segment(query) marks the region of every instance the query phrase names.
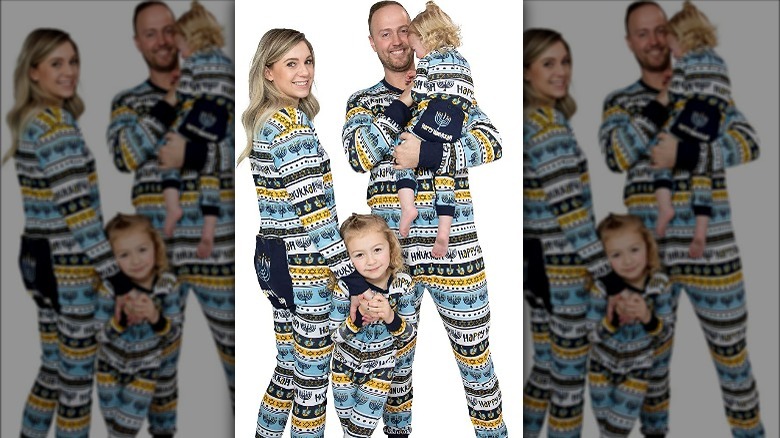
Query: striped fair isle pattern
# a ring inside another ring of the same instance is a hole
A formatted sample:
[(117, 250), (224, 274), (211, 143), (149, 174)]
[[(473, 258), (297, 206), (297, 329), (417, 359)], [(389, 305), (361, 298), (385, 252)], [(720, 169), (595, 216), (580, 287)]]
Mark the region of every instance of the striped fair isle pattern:
[[(685, 290), (701, 323), (718, 375), (725, 409), (734, 437), (762, 437), (764, 433), (760, 419), (758, 394), (748, 358), (745, 334), (747, 325), (744, 287), (739, 252), (734, 238), (724, 169), (758, 159), (760, 146), (755, 131), (732, 103), (726, 109), (722, 136), (692, 152), (698, 159), (692, 173), (708, 172), (712, 177), (712, 212), (707, 231), (707, 244), (703, 258), (693, 259), (688, 255), (688, 246), (692, 240), (695, 221), (691, 203), (690, 171), (675, 168), (673, 175), (673, 203), (675, 214), (667, 229), (666, 237), (659, 240), (659, 249), (673, 288), (673, 309), (677, 308), (678, 296)], [(654, 229), (657, 209), (653, 188), (653, 173), (650, 167), (648, 147), (660, 129), (643, 111), (656, 97), (658, 91), (637, 80), (634, 84), (610, 94), (605, 100), (603, 119), (599, 135), (602, 151), (610, 170), (627, 173), (623, 199), (629, 213), (641, 217), (648, 229)], [(658, 382), (650, 382), (650, 387), (665, 388), (657, 397), (648, 397), (643, 406), (642, 433), (666, 433), (668, 429), (668, 373)], [(668, 361), (673, 343), (671, 337), (668, 341)]]

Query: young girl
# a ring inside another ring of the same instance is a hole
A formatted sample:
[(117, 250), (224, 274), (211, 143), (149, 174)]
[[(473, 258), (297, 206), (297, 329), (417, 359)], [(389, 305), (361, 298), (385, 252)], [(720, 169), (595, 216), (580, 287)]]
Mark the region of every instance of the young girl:
[[(683, 4), (683, 9), (672, 17), (667, 24), (669, 32), (667, 38), (675, 63), (668, 91), (669, 101), (672, 111), (664, 129), (678, 138), (680, 150), (691, 149), (698, 151), (701, 143), (708, 143), (720, 136), (727, 106), (732, 105), (729, 76), (725, 62), (713, 50), (717, 43), (715, 28), (695, 6), (688, 1)], [(712, 176), (703, 169), (694, 169), (690, 179), (693, 195), (691, 202), (693, 211), (696, 217), (693, 239), (689, 247), (689, 256), (695, 258), (702, 258), (705, 247), (708, 223), (712, 213)], [(658, 217), (656, 225), (656, 234), (663, 238), (667, 226), (675, 215), (672, 200), (672, 184), (671, 171), (656, 171), (655, 178), (656, 197), (658, 204)]]
[(295, 438), (324, 434), (329, 368), (332, 346), (328, 325), (332, 294), (328, 287), (329, 271), (349, 285), (350, 289), (361, 293), (370, 287), (352, 265), (339, 232), (336, 204), (329, 156), (320, 143), (311, 120), (319, 112), (319, 103), (311, 93), (315, 69), (313, 49), (303, 33), (290, 29), (270, 29), (261, 38), (250, 67), (249, 84), (249, 104), (241, 118), (247, 134), (247, 142), (238, 162), (248, 156), (256, 189), (260, 218), (260, 228), (256, 237), (255, 265), (261, 289), (271, 301), (278, 355), (273, 377), (260, 404), (256, 433), (258, 437), (280, 438), (292, 410), (291, 436)]
[(164, 364), (164, 350), (177, 341), (182, 320), (179, 294), (175, 276), (167, 271), (166, 250), (161, 237), (146, 216), (117, 214), (106, 226), (106, 233), (120, 268), (131, 280), (135, 290), (131, 293), (114, 296), (102, 291), (98, 298), (98, 308), (95, 318), (103, 323), (98, 333), (97, 376), (100, 405), (110, 437), (131, 437), (138, 433), (150, 407), (160, 369)]
[[(451, 20), (433, 1), (427, 1), (425, 10), (412, 19), (409, 29), (409, 44), (419, 59), (411, 95), (404, 94), (401, 99), (408, 106), (414, 105), (413, 115), (405, 128), (425, 142), (451, 143), (461, 137), (463, 128), (467, 123), (474, 92), (469, 63), (456, 49), (460, 44), (459, 28)], [(445, 255), (449, 244), (449, 235), (456, 204), (455, 197), (454, 163), (435, 179), (435, 198), (433, 202), (438, 220), (437, 234), (432, 251), (433, 257), (440, 258)], [(415, 205), (415, 193), (417, 186), (414, 169), (396, 169), (396, 184), (401, 210), (399, 230), (402, 237), (408, 236), (412, 222), (418, 217), (418, 211)], [(424, 219), (431, 221), (432, 217)]]
[[(166, 99), (173, 107), (178, 103), (178, 120), (174, 125), (190, 143), (201, 146), (204, 151), (209, 142), (218, 143), (232, 138), (234, 106), (234, 67), (232, 61), (220, 48), (225, 44), (222, 28), (213, 15), (196, 1), (192, 1), (191, 9), (177, 19), (175, 41), (183, 61), (178, 85), (167, 94)], [(200, 205), (204, 220), (202, 232), (197, 249), (197, 257), (208, 258), (213, 250), (216, 222), (220, 212), (220, 200), (219, 157), (211, 157), (211, 163), (199, 176)], [(166, 236), (171, 237), (176, 224), (184, 215), (179, 199), (180, 179), (178, 170), (162, 171), (163, 195), (166, 207), (164, 230)]]
[(655, 352), (665, 339), (674, 322), (674, 317), (669, 279), (661, 270), (657, 246), (652, 234), (637, 216), (611, 214), (598, 225), (598, 232), (613, 270), (623, 279), (629, 290), (621, 293), (615, 301), (616, 312), (612, 315), (607, 314), (607, 294), (598, 286), (591, 288), (591, 299), (588, 307), (589, 335), (591, 346), (588, 378), (593, 409), (603, 437), (627, 437), (640, 413), (648, 387), (649, 375), (658, 364), (654, 360)]
[(400, 243), (385, 221), (379, 216), (354, 214), (341, 225), (340, 232), (345, 242), (349, 256), (358, 272), (366, 278), (372, 290), (360, 294), (360, 303), (354, 319), (350, 316), (350, 289), (343, 281), (334, 287), (331, 320), (332, 337), (335, 344), (332, 363), (332, 379), (334, 403), (346, 437), (370, 437), (383, 413), (394, 375), (394, 368), (414, 346), (417, 320), (413, 279), (405, 272)]

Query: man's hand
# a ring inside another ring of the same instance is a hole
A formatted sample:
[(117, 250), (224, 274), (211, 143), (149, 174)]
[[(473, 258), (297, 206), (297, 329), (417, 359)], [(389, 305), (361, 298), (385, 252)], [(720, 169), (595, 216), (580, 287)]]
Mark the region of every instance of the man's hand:
[(658, 143), (651, 151), (651, 167), (654, 169), (673, 169), (676, 161), (678, 145), (678, 141), (676, 137), (668, 133), (663, 132), (658, 135)]
[(175, 132), (170, 132), (165, 135), (165, 144), (158, 150), (158, 160), (160, 168), (164, 170), (173, 169), (180, 169), (184, 163), (184, 156), (186, 144), (186, 139), (181, 135)]
[(403, 132), (400, 136), (401, 141), (395, 148), (394, 155), (394, 169), (411, 169), (416, 168), (419, 163), (420, 150), (421, 146), (421, 140), (414, 135), (408, 132)]

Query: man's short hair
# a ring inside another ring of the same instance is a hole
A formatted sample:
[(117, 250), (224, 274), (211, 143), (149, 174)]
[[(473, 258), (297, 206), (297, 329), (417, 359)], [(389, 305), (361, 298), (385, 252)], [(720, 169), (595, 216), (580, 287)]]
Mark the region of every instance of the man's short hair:
[(144, 1), (140, 3), (135, 7), (132, 24), (133, 26), (133, 32), (136, 36), (137, 22), (137, 18), (140, 13), (144, 10), (150, 7), (155, 5), (159, 5), (165, 7), (175, 17), (174, 13), (167, 4), (162, 1), (154, 0), (147, 0), (149, 1)]
[(636, 1), (630, 4), (627, 8), (625, 16), (625, 24), (626, 34), (628, 35), (629, 31), (628, 30), (628, 22), (631, 14), (637, 9), (644, 6), (648, 5), (652, 5), (664, 11), (659, 4), (654, 1), (643, 0), (641, 1)]
[(405, 10), (405, 8), (399, 2), (392, 0), (382, 0), (375, 3), (371, 6), (368, 18), (369, 34), (371, 33), (371, 21), (375, 12), (380, 9), (386, 6), (392, 5), (396, 5), (400, 7)]

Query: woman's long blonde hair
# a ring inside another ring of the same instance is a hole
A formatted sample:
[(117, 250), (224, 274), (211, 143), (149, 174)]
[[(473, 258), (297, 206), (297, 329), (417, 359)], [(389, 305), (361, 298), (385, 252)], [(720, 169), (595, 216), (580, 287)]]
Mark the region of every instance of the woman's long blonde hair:
[[(78, 48), (68, 33), (58, 29), (48, 28), (40, 28), (32, 31), (25, 40), (17, 60), (14, 76), (14, 105), (7, 115), (6, 120), (12, 135), (12, 141), (11, 146), (4, 156), (2, 162), (4, 163), (15, 154), (18, 148), (22, 129), (37, 112), (55, 99), (30, 78), (30, 70), (37, 67), (47, 56), (62, 44), (67, 42), (72, 45), (77, 57), (79, 56)], [(75, 91), (73, 96), (63, 101), (62, 107), (77, 118), (84, 112), (85, 104)]]
[[(249, 105), (242, 115), (242, 123), (246, 132), (247, 142), (245, 148), (239, 156), (237, 162), (239, 163), (251, 153), (254, 135), (276, 111), (287, 106), (295, 106), (295, 101), (277, 89), (273, 82), (266, 79), (264, 72), (302, 41), (306, 43), (311, 53), (313, 63), (314, 61), (314, 52), (311, 44), (301, 32), (290, 29), (271, 29), (263, 35), (259, 43), (249, 71)], [(319, 111), (320, 107), (316, 98), (310, 93), (307, 97), (300, 99), (297, 106), (312, 120)]]
[[(530, 67), (548, 48), (558, 42), (562, 42), (565, 47), (570, 59), (572, 58), (571, 51), (568, 44), (559, 32), (549, 29), (535, 28), (524, 31), (523, 38), (524, 47), (523, 60), (524, 71)], [(543, 105), (543, 99), (536, 90), (535, 91), (528, 81), (523, 80), (523, 94), (524, 118), (532, 111)], [(564, 98), (556, 99), (554, 107), (558, 110), (568, 119), (575, 113), (577, 108), (576, 103), (568, 92)]]
[(196, 0), (191, 2), (191, 8), (177, 19), (175, 26), (176, 31), (182, 35), (187, 42), (189, 49), (193, 52), (212, 47), (220, 47), (224, 46), (224, 39), (222, 27), (213, 15), (203, 6)]

